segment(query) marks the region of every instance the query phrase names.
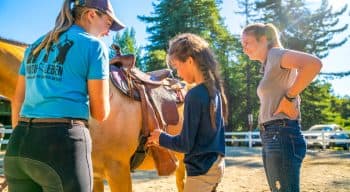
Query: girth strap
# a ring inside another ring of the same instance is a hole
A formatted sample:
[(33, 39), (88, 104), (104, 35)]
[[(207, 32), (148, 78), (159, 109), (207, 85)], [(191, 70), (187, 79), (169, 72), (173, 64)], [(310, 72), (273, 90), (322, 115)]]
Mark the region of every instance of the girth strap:
[[(162, 147), (151, 147), (147, 149), (144, 145), (145, 144), (145, 140), (149, 135), (152, 130), (162, 128), (159, 114), (157, 114), (156, 109), (152, 105), (146, 93), (146, 87), (142, 84), (135, 83), (135, 86), (139, 91), (141, 99), (142, 117), (142, 128), (140, 137), (139, 141), (141, 142), (138, 147), (136, 152), (133, 156), (131, 160), (131, 167), (132, 171), (140, 165), (144, 159), (147, 151), (149, 149), (152, 156), (158, 172), (158, 175), (163, 176), (172, 174), (175, 170), (177, 166), (176, 162), (176, 158), (173, 153), (166, 149)], [(146, 153), (142, 154), (142, 152), (143, 151)]]
[(139, 91), (139, 93), (141, 101), (142, 121), (142, 127), (141, 132), (139, 138), (139, 144), (137, 148), (135, 153), (133, 155), (130, 160), (130, 167), (131, 171), (134, 171), (137, 167), (141, 165), (146, 156), (147, 150), (145, 145), (147, 141), (147, 137), (151, 134), (150, 133), (149, 129), (147, 129), (148, 122), (147, 105), (147, 101), (146, 96), (145, 89), (144, 85), (140, 84), (135, 84), (135, 86)]

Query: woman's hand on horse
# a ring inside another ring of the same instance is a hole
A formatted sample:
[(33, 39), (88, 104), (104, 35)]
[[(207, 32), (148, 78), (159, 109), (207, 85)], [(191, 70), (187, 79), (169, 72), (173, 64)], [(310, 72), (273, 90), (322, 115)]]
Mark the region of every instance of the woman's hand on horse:
[(160, 135), (162, 132), (162, 130), (160, 129), (154, 129), (150, 134), (150, 135), (147, 140), (147, 144), (146, 142), (147, 147), (154, 146), (159, 146), (159, 139)]

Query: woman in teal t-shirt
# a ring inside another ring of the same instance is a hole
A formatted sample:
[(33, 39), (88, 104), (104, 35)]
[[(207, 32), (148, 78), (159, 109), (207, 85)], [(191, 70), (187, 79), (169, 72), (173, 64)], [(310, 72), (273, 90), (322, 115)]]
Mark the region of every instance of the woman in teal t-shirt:
[(124, 27), (115, 17), (113, 9), (109, 0), (81, 0), (77, 1), (65, 0), (56, 21), (54, 28), (27, 48), (24, 59), (20, 68), (15, 95), (12, 104), (12, 124), (15, 128), (9, 142), (4, 161), (5, 175), (10, 191), (81, 192), (92, 191), (91, 139), (87, 125), (89, 115), (98, 121), (103, 121), (109, 113), (109, 100), (108, 73), (109, 69), (108, 50), (99, 38), (108, 34), (109, 30), (118, 31)]

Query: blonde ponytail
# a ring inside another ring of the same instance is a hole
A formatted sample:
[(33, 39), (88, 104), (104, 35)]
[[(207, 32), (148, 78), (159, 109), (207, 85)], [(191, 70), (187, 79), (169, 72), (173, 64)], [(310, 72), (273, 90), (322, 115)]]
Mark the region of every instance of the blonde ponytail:
[(83, 11), (83, 7), (75, 7), (72, 11), (71, 6), (72, 2), (73, 4), (73, 0), (65, 0), (61, 9), (56, 19), (55, 26), (44, 38), (42, 42), (36, 47), (35, 47), (33, 52), (32, 54), (36, 57), (43, 48), (47, 50), (49, 50), (53, 43), (57, 41), (58, 41), (59, 36), (69, 28), (74, 23), (75, 19), (81, 17)]
[(273, 47), (283, 47), (279, 37), (279, 32), (277, 28), (271, 23), (266, 24), (260, 23), (255, 23), (247, 26), (243, 29), (242, 34), (244, 34), (253, 35), (256, 39), (258, 42), (262, 36), (265, 36), (268, 42), (268, 47), (269, 49)]

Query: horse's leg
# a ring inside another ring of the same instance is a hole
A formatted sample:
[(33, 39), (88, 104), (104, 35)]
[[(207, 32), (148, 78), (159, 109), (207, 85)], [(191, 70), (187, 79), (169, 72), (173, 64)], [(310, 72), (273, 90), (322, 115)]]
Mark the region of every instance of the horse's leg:
[[(104, 178), (103, 171), (103, 166), (101, 164), (93, 163), (94, 177), (94, 181), (93, 190), (91, 191), (96, 192), (104, 192), (104, 186), (103, 182)], [(93, 153), (93, 162), (104, 162), (101, 160), (96, 158), (96, 153)]]
[(185, 165), (182, 159), (181, 161), (180, 159), (178, 167), (176, 170), (176, 184), (178, 191), (179, 192), (183, 192), (184, 190), (185, 174)]
[(132, 192), (132, 184), (131, 179), (130, 168), (129, 164), (124, 162), (124, 163), (116, 161), (112, 161), (114, 162), (109, 162), (109, 164), (107, 168), (107, 180), (111, 190), (111, 192)]
[(95, 177), (94, 175), (93, 182), (94, 182), (93, 185), (93, 192), (104, 192), (104, 187), (103, 178), (99, 177)]
[(90, 119), (89, 124), (90, 132), (92, 140), (92, 153), (93, 173), (93, 192), (104, 192), (104, 182), (103, 182), (105, 177), (104, 172), (104, 152), (105, 152), (104, 148), (105, 144), (101, 138), (104, 138), (104, 136), (101, 128), (99, 123), (93, 119)]

